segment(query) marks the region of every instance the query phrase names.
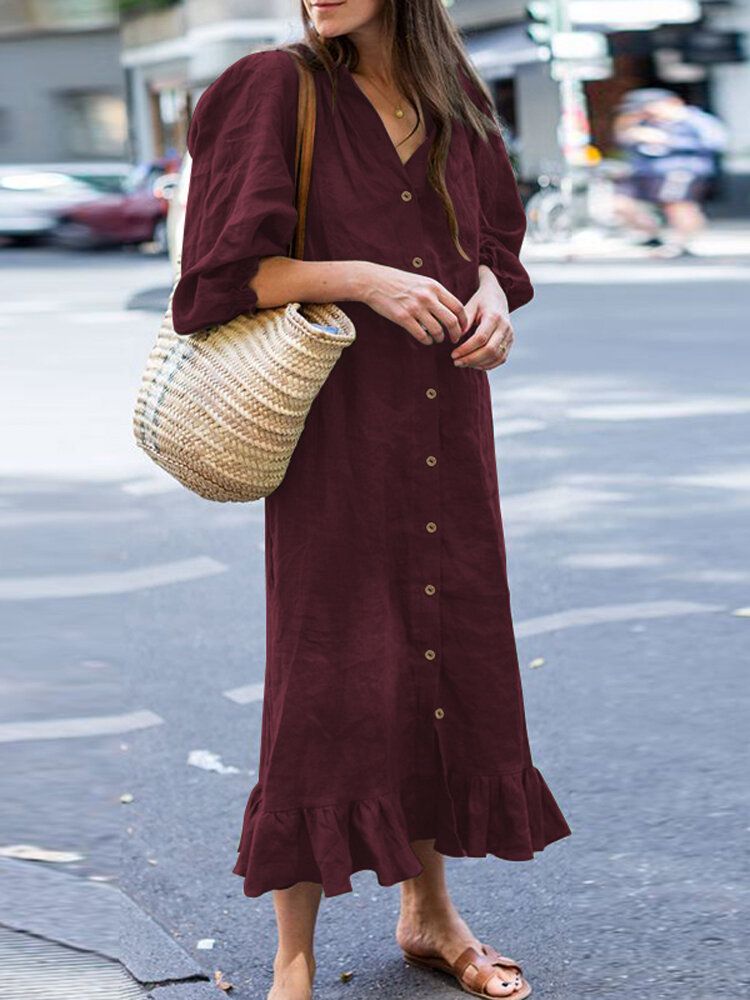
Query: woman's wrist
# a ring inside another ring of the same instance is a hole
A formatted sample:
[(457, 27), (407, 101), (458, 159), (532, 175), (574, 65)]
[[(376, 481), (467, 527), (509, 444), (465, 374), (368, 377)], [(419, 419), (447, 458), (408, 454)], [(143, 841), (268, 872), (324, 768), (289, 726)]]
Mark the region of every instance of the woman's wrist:
[(342, 297), (353, 301), (367, 302), (375, 282), (376, 274), (379, 264), (363, 260), (348, 261), (347, 272), (347, 278), (348, 294)]
[(499, 284), (498, 280), (494, 272), (489, 265), (483, 264), (479, 264), (478, 271), (480, 284), (491, 283), (495, 283)]
[(479, 264), (479, 287), (486, 287), (490, 289), (501, 298), (502, 305), (505, 312), (509, 313), (509, 305), (507, 295), (495, 273), (488, 265)]

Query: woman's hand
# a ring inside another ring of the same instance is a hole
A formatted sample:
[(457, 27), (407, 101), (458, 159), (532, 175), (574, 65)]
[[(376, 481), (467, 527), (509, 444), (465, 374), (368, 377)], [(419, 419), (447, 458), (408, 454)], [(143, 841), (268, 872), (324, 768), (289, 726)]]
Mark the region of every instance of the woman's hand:
[(460, 300), (435, 279), (426, 276), (415, 274), (385, 265), (371, 264), (361, 284), (360, 299), (381, 315), (401, 326), (422, 344), (430, 344), (443, 341), (446, 331), (455, 344), (471, 327), (467, 311)]
[(456, 367), (473, 367), (487, 371), (505, 363), (515, 335), (510, 322), (507, 298), (492, 270), (485, 265), (479, 265), (480, 281), (478, 289), (467, 302), (465, 308), (469, 321), (469, 328), (478, 322), (477, 330), (463, 343), (450, 353)]

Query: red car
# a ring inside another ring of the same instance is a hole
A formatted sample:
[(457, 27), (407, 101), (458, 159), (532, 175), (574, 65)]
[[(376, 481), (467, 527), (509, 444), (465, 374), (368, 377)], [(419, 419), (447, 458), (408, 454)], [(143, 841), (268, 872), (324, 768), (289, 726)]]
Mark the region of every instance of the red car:
[(151, 243), (158, 252), (167, 252), (167, 232), (166, 219), (169, 201), (164, 196), (167, 187), (163, 180), (164, 176), (174, 174), (176, 182), (179, 161), (163, 160), (136, 166), (118, 192), (104, 192), (91, 200), (72, 206), (58, 217), (52, 236), (58, 244), (73, 248), (84, 248)]

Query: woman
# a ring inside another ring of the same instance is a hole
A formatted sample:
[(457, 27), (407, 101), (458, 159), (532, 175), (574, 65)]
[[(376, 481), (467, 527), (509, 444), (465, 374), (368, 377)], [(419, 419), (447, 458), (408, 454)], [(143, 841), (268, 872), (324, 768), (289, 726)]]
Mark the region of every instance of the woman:
[(188, 143), (193, 160), (183, 251), (183, 273), (172, 304), (175, 329), (186, 335), (244, 312), (296, 302), (334, 301), (350, 315), (357, 331), (316, 398), (282, 484), (265, 501), (267, 655), (258, 782), (249, 794), (236, 867), (249, 897), (272, 891), (280, 936), (269, 1000), (309, 1000), (314, 975), (313, 934), (320, 898), (351, 891), (351, 873), (372, 869), (382, 885), (400, 884), (402, 906), (395, 938), (409, 960), (445, 969), (473, 996), (523, 998), (531, 991), (518, 964), (477, 939), (452, 904), (444, 879), (443, 855), (524, 859), (571, 832), (530, 755), (507, 588), (488, 372), (504, 362), (514, 336), (508, 314), (533, 296), (518, 255), (526, 222), (488, 94), (470, 66), (440, 0), (304, 0), (305, 41), (297, 47), (313, 68), (317, 98), (317, 126), (303, 261), (286, 257), (296, 222), (293, 181), (298, 73), (293, 54), (283, 48), (252, 53), (226, 70), (198, 101)]

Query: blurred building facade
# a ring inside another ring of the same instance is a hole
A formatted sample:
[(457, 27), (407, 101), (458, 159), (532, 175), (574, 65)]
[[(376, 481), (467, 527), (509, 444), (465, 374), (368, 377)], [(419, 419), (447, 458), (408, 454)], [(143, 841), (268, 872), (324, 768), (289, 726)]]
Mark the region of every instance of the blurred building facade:
[[(300, 0), (145, 0), (122, 20), (123, 62), (127, 77), (132, 149), (140, 159), (183, 149), (190, 112), (201, 92), (226, 66), (252, 50), (297, 38), (300, 31)], [(690, 101), (718, 114), (729, 124), (733, 140), (725, 161), (729, 172), (750, 177), (750, 118), (745, 111), (750, 97), (750, 67), (744, 57), (750, 32), (750, 0), (703, 0), (700, 22), (652, 26), (647, 30), (619, 30), (615, 17), (609, 25), (606, 13), (623, 0), (599, 0), (598, 11), (613, 57), (613, 77), (586, 84), (595, 142), (606, 154), (612, 150), (610, 129), (612, 108), (624, 93), (637, 86), (669, 86)], [(493, 91), (500, 114), (507, 123), (521, 177), (532, 181), (541, 173), (555, 170), (559, 162), (556, 136), (560, 113), (559, 96), (542, 49), (528, 37), (526, 0), (445, 0), (475, 65)], [(660, 0), (653, 0), (653, 17), (657, 22)]]
[[(139, 158), (150, 158), (184, 147), (186, 124), (199, 93), (229, 64), (252, 50), (293, 40), (300, 35), (300, 0), (158, 0), (137, 6), (122, 19), (123, 63), (127, 75), (132, 146)], [(464, 35), (469, 52), (486, 79), (493, 83), (500, 112), (511, 127), (524, 133), (523, 155), (525, 172), (533, 172), (540, 161), (555, 155), (555, 130), (558, 111), (556, 90), (533, 42), (525, 34), (525, 0), (454, 0), (448, 9)]]
[(120, 42), (117, 9), (113, 0), (5, 0), (0, 6), (0, 164), (125, 159), (128, 149), (124, 76), (120, 61)]

